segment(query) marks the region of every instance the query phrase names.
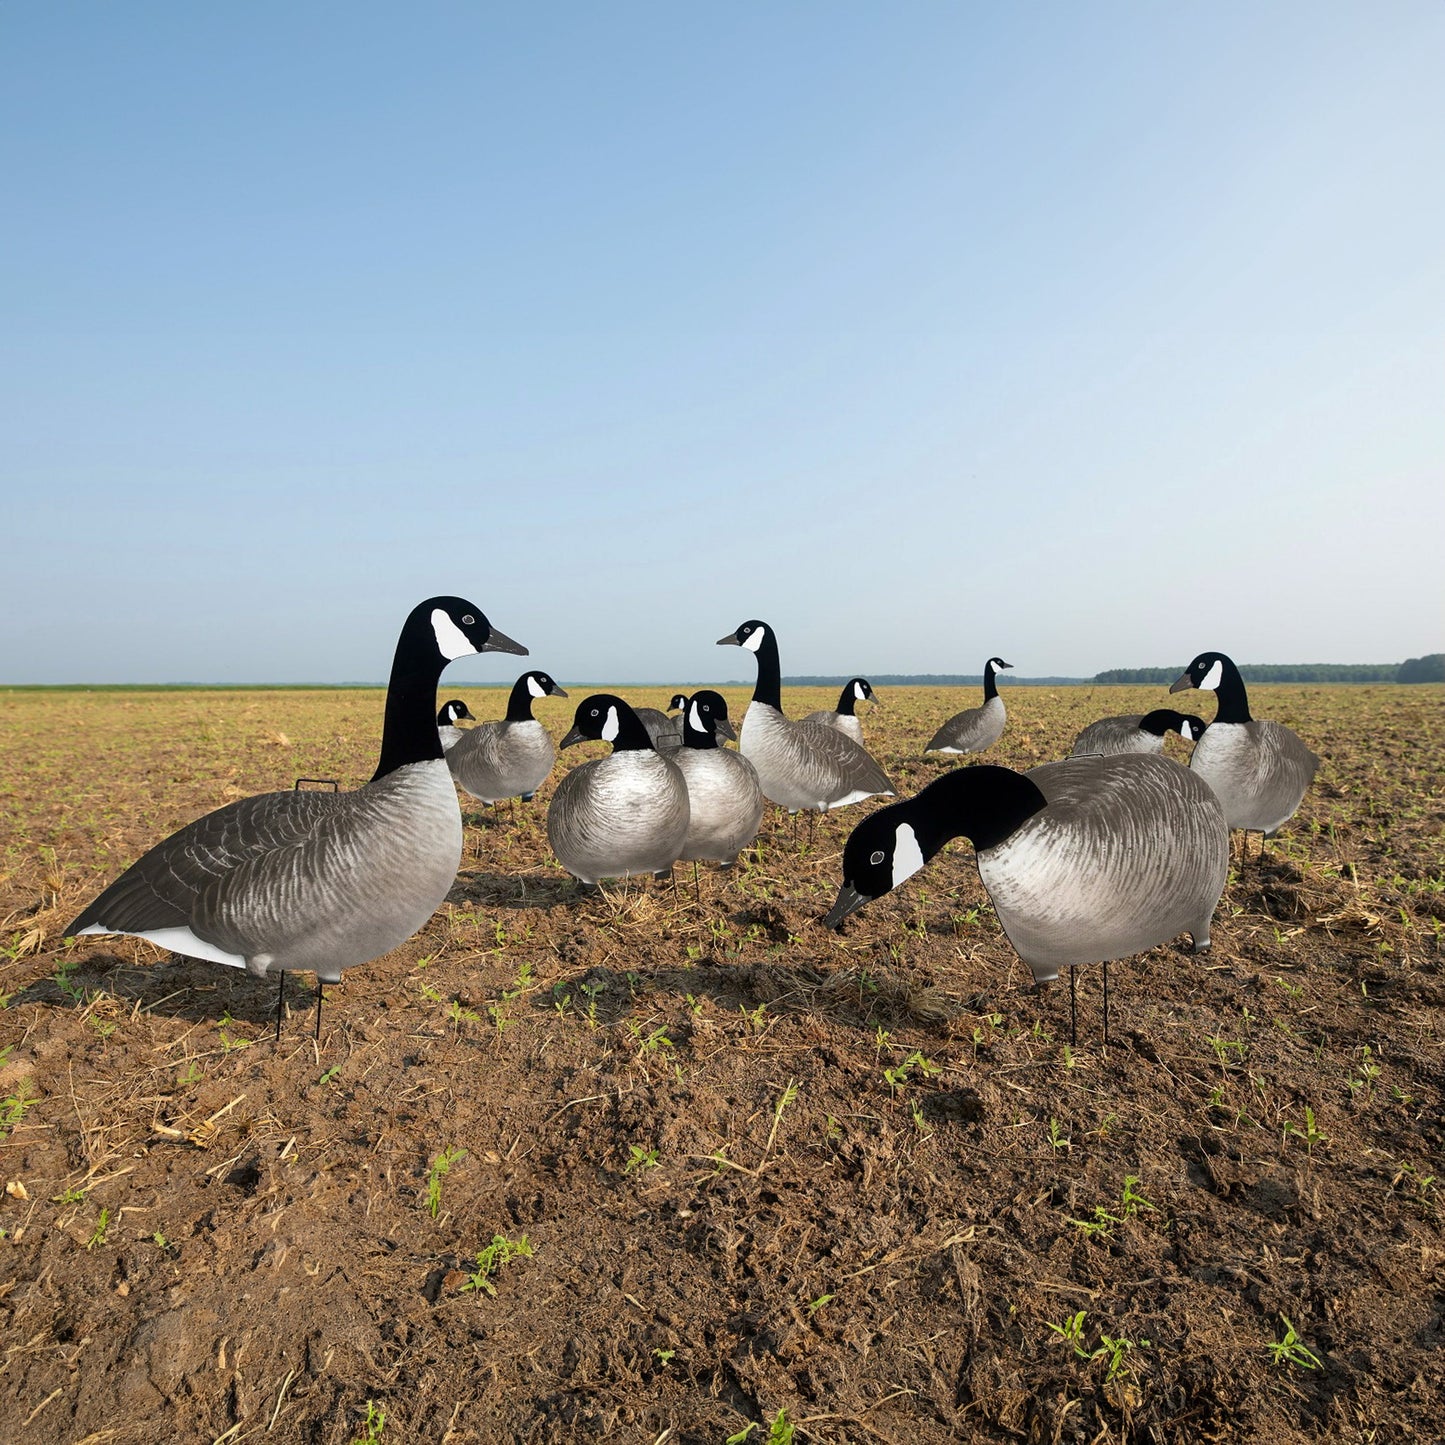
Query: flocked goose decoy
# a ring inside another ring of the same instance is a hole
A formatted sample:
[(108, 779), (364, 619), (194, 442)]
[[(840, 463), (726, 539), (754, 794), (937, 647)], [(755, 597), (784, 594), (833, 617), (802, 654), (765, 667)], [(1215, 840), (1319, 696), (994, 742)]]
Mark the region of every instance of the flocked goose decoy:
[(980, 752), (992, 746), (1001, 737), (1006, 721), (1006, 711), (996, 685), (996, 669), (1010, 669), (1012, 665), (996, 657), (988, 659), (984, 671), (984, 703), (979, 707), (962, 711), (951, 718), (940, 727), (924, 751), (958, 754)]
[(741, 726), (740, 751), (755, 767), (765, 797), (791, 811), (824, 811), (857, 802), (877, 794), (894, 795), (895, 789), (878, 763), (859, 745), (830, 726), (788, 719), (781, 710), (781, 679), (778, 649), (772, 627), (752, 619), (718, 640), (718, 645), (739, 645), (756, 655), (758, 670), (756, 686)]
[(459, 699), (453, 699), (445, 703), (438, 713), (437, 722), (440, 741), (444, 752), (448, 751), (464, 734), (464, 730), (456, 726), (457, 722), (463, 720), (476, 721), (475, 717), (470, 711), (465, 702)]
[(1123, 715), (1101, 719), (1089, 725), (1079, 733), (1071, 750), (1071, 756), (1090, 754), (1113, 755), (1162, 753), (1165, 733), (1176, 732), (1187, 740), (1198, 742), (1207, 725), (1198, 715), (1186, 715), (1172, 709), (1157, 709), (1145, 715)]
[(855, 677), (846, 683), (840, 693), (836, 710), (818, 710), (806, 715), (803, 721), (832, 727), (862, 746), (864, 742), (861, 724), (855, 713), (855, 706), (858, 701), (869, 700), (877, 707), (882, 706), (870, 683), (865, 678)]
[(554, 853), (567, 871), (586, 884), (643, 873), (666, 874), (679, 856), (686, 838), (690, 816), (688, 789), (676, 764), (657, 752), (631, 706), (615, 695), (597, 694), (584, 699), (577, 707), (573, 727), (560, 743), (563, 748), (589, 739), (610, 742), (612, 755), (580, 764), (562, 777), (553, 794), (547, 816), (548, 837)]
[(690, 822), (680, 860), (717, 862), (727, 866), (735, 862), (739, 852), (756, 838), (764, 809), (764, 798), (754, 766), (740, 753), (718, 746), (718, 735), (728, 738), (736, 736), (728, 719), (726, 702), (716, 691), (704, 689), (691, 696), (684, 714), (684, 745), (670, 756), (684, 776), (689, 794)]
[(925, 865), (952, 837), (967, 836), (975, 847), (977, 868), (1010, 942), (1039, 984), (1056, 979), (1061, 969), (1070, 969), (1072, 1015), (1074, 968), (1104, 962), (1105, 1039), (1107, 1043), (1107, 962), (1139, 953), (1189, 931), (1195, 953), (1209, 948), (1210, 922), (1228, 872), (1228, 832), (1218, 799), (1199, 777), (1165, 757), (1088, 757), (1045, 764), (1023, 773), (987, 764), (962, 767), (934, 781), (914, 797), (878, 810), (856, 827), (844, 847), (842, 887), (824, 923), (835, 927), (864, 904), (892, 890)]
[(1267, 838), (1294, 815), (1321, 761), (1290, 728), (1272, 721), (1251, 719), (1246, 689), (1237, 667), (1227, 655), (1212, 651), (1199, 654), (1170, 688), (1171, 694), (1193, 688), (1216, 691), (1217, 711), (1195, 748), (1189, 767), (1208, 783), (1221, 800), (1229, 828), (1248, 831), (1258, 831)]
[(289, 970), (314, 971), (318, 980), (317, 1033), (324, 984), (338, 982), (343, 971), (391, 951), (423, 926), (442, 902), (456, 877), (463, 847), (460, 814), (433, 713), (437, 684), (448, 661), (489, 650), (525, 654), (526, 649), (494, 628), (476, 605), (456, 597), (434, 597), (413, 608), (400, 632), (387, 693), (380, 758), (372, 780), (352, 792), (286, 791), (244, 798), (198, 819), (149, 850), (75, 919), (66, 934), (129, 934), (187, 956), (241, 968), (260, 978)]
[(532, 715), (533, 702), (546, 696), (568, 696), (546, 672), (532, 670), (519, 677), (511, 690), (505, 719), (485, 723), (461, 734), (457, 743), (446, 751), (447, 763), (455, 780), (468, 794), (489, 805), (502, 799), (517, 797), (529, 802), (550, 772), (558, 753), (544, 725)]

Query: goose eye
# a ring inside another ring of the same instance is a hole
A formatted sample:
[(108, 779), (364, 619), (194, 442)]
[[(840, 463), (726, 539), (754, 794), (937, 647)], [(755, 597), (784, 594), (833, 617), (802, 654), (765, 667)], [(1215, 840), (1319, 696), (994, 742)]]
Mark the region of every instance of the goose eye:
[(885, 858), (885, 853), (881, 850), (873, 852), (870, 856), (870, 864), (874, 866), (882, 864)]
[(599, 716), (599, 710), (595, 708), (590, 710), (590, 716), (595, 717)]
[(475, 624), (475, 617), (470, 614), (466, 614), (461, 619), (463, 624), (469, 626)]

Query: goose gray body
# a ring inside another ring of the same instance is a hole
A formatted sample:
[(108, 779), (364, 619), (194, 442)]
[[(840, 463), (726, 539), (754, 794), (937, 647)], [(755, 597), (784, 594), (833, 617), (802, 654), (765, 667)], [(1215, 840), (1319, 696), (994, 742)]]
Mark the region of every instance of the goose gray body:
[(645, 707), (632, 709), (643, 725), (654, 747), (660, 751), (670, 751), (681, 748), (683, 743), (683, 722), (680, 716), (671, 716), (659, 709)]
[(1210, 923), (1228, 872), (1228, 831), (1219, 801), (1197, 775), (1164, 757), (1073, 757), (1032, 769), (1026, 775), (1044, 795), (1048, 805), (1000, 843), (977, 853), (978, 870), (1011, 944), (1039, 982), (1056, 978), (1061, 968), (1128, 957), (1190, 932), (1196, 950), (1208, 948)]
[(924, 751), (963, 754), (983, 751), (995, 744), (1002, 735), (1006, 722), (1006, 711), (1001, 697), (994, 696), (981, 706), (960, 712), (942, 724)]
[(778, 708), (753, 700), (745, 712), (739, 739), (740, 753), (754, 766), (765, 797), (789, 810), (830, 810), (880, 794), (893, 795), (894, 789), (884, 770), (861, 746), (826, 724), (790, 721)]
[(1143, 714), (1112, 717), (1101, 719), (1085, 727), (1078, 735), (1071, 750), (1071, 756), (1094, 755), (1157, 754), (1163, 752), (1163, 737), (1140, 730)]
[(807, 724), (830, 727), (860, 746), (864, 746), (863, 734), (860, 721), (856, 715), (844, 714), (831, 710), (817, 710), (804, 716), (800, 721)]
[(1196, 745), (1190, 769), (1207, 783), (1219, 797), (1230, 828), (1259, 831), (1270, 836), (1295, 814), (1319, 766), (1319, 759), (1290, 728), (1269, 720), (1252, 720), (1243, 723), (1213, 722)]
[(547, 812), (547, 829), (550, 846), (567, 871), (586, 883), (638, 874), (665, 872), (680, 857), (688, 832), (690, 808), (687, 784), (675, 762), (651, 749), (621, 752), (582, 764), (566, 773), (557, 785)]
[(684, 776), (689, 798), (690, 821), (680, 859), (729, 863), (756, 837), (766, 802), (755, 769), (744, 755), (721, 747), (706, 749), (683, 747), (670, 756)]
[(462, 733), (457, 743), (446, 751), (446, 761), (457, 783), (470, 795), (487, 803), (534, 793), (546, 779), (556, 762), (557, 750), (549, 733), (541, 722), (531, 718), (521, 721), (492, 721)]
[(407, 764), (351, 793), (281, 791), (240, 800), (190, 824), (149, 851), (81, 914), (75, 934), (126, 933), (186, 955), (238, 967), (262, 977), (270, 970), (311, 970), (325, 983), (337, 982), (343, 969), (390, 952), (422, 927), (444, 900), (457, 875), (462, 849), (461, 819), (446, 763), (441, 759)]
[(177, 952), (265, 975), (270, 971), (311, 970), (323, 984), (338, 981), (343, 970), (390, 951), (419, 929), (445, 898), (461, 861), (461, 817), (432, 712), (439, 675), (450, 659), (487, 650), (526, 653), (462, 598), (432, 598), (411, 610), (399, 638), (388, 688), (380, 759), (373, 780), (350, 793), (283, 792), (242, 799), (197, 820), (153, 847), (82, 912), (66, 931), (71, 934), (125, 933)]
[(856, 704), (860, 701), (869, 700), (876, 706), (880, 705), (870, 683), (865, 678), (852, 678), (842, 687), (837, 708), (830, 710), (818, 710), (804, 716), (802, 722), (830, 726), (862, 747), (865, 743), (861, 723), (856, 714)]

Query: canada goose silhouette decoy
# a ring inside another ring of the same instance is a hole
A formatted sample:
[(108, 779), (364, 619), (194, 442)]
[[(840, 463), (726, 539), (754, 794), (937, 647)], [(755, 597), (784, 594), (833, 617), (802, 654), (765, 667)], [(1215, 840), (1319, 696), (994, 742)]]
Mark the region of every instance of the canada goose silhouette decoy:
[(1104, 962), (1104, 1024), (1107, 1043), (1107, 962), (1145, 951), (1188, 931), (1196, 953), (1209, 948), (1210, 921), (1228, 874), (1228, 832), (1218, 800), (1201, 778), (1165, 757), (1086, 756), (1043, 765), (1023, 773), (986, 763), (962, 767), (940, 777), (911, 798), (875, 811), (854, 829), (843, 850), (843, 884), (824, 924), (836, 927), (854, 911), (897, 887), (931, 860), (952, 837), (965, 836), (974, 844), (978, 872), (1012, 946), (1041, 985), (1070, 969), (1072, 1019), (1074, 969), (1095, 962)]
[(556, 856), (566, 870), (585, 884), (645, 873), (666, 875), (683, 850), (690, 818), (688, 788), (680, 769), (657, 751), (631, 706), (612, 694), (594, 694), (577, 705), (573, 729), (560, 742), (563, 748), (588, 740), (601, 740), (612, 744), (612, 755), (583, 763), (564, 774), (553, 794), (547, 814), (548, 839)]
[(754, 767), (743, 754), (718, 746), (718, 736), (736, 737), (728, 717), (726, 701), (715, 690), (703, 689), (691, 696), (683, 715), (684, 727), (683, 746), (670, 756), (685, 777), (689, 797), (690, 821), (680, 859), (693, 862), (696, 889), (696, 862), (709, 861), (731, 867), (741, 850), (755, 840), (766, 803)]
[(939, 752), (956, 754), (980, 752), (992, 746), (1001, 737), (1006, 721), (1006, 710), (997, 690), (996, 673), (997, 669), (1010, 669), (1012, 665), (994, 656), (987, 661), (984, 671), (984, 703), (979, 707), (965, 710), (955, 715), (942, 725), (925, 748), (925, 752)]
[(782, 713), (780, 660), (775, 635), (770, 625), (755, 619), (741, 624), (735, 632), (718, 639), (718, 645), (738, 645), (755, 654), (758, 669), (756, 686), (741, 726), (739, 750), (755, 767), (765, 797), (791, 811), (824, 812), (879, 794), (894, 795), (894, 787), (878, 763), (859, 745), (830, 726), (790, 720)]
[(831, 726), (861, 746), (864, 742), (861, 724), (855, 713), (856, 702), (870, 700), (876, 708), (882, 705), (868, 680), (856, 676), (843, 685), (836, 710), (818, 710), (806, 715), (801, 721)]
[(1187, 740), (1197, 742), (1207, 726), (1201, 717), (1183, 714), (1171, 709), (1157, 709), (1145, 715), (1125, 715), (1103, 718), (1089, 725), (1079, 733), (1071, 750), (1071, 756), (1090, 755), (1162, 754), (1165, 733), (1176, 732)]
[(407, 617), (397, 644), (386, 697), (380, 758), (372, 780), (352, 792), (286, 791), (240, 799), (193, 822), (151, 848), (72, 922), (66, 935), (119, 934), (138, 936), (175, 953), (248, 970), (254, 977), (282, 974), (276, 1031), (279, 1040), (285, 971), (310, 970), (317, 976), (317, 1038), (325, 984), (339, 982), (343, 971), (387, 953), (419, 930), (439, 907), (455, 879), (463, 846), (460, 814), (433, 713), (438, 680), (448, 661), (486, 651), (525, 654), (526, 649), (494, 628), (475, 603), (441, 595), (422, 602)]
[(1243, 830), (1242, 854), (1247, 855), (1248, 832), (1261, 832), (1261, 854), (1265, 841), (1295, 814), (1321, 761), (1292, 730), (1276, 722), (1251, 718), (1245, 685), (1236, 665), (1224, 654), (1212, 651), (1199, 654), (1170, 688), (1171, 694), (1193, 688), (1216, 691), (1217, 713), (1194, 748), (1190, 769), (1208, 782), (1221, 801), (1229, 828)]
[(466, 703), (459, 699), (452, 699), (445, 703), (438, 713), (437, 718), (438, 731), (443, 751), (448, 751), (464, 734), (464, 730), (456, 726), (457, 722), (463, 720), (476, 721)]
[(511, 690), (504, 719), (487, 722), (463, 733), (445, 755), (453, 777), (463, 790), (486, 805), (519, 796), (529, 802), (553, 768), (558, 752), (544, 725), (532, 715), (533, 702), (547, 696), (566, 697), (566, 693), (547, 672), (532, 670), (518, 677)]

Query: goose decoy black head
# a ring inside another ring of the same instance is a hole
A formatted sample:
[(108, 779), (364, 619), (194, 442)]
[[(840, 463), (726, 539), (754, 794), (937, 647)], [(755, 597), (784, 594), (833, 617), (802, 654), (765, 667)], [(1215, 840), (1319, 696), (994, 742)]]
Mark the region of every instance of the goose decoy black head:
[(680, 692), (676, 692), (667, 704), (667, 711), (678, 711), (685, 710), (688, 704), (689, 700), (688, 696)]
[(768, 625), (760, 620), (754, 619), (745, 622), (738, 627), (735, 632), (721, 637), (715, 645), (739, 645), (750, 651), (757, 652), (771, 631)]
[(1171, 694), (1194, 688), (1204, 690), (1217, 690), (1225, 676), (1226, 672), (1237, 672), (1235, 665), (1225, 654), (1209, 651), (1197, 655), (1184, 672), (1170, 687)]
[(548, 673), (538, 670), (533, 670), (523, 675), (519, 682), (524, 683), (530, 696), (537, 699), (548, 696), (567, 697), (567, 692), (559, 686)]
[(1172, 709), (1156, 709), (1145, 715), (1139, 723), (1139, 729), (1161, 738), (1168, 732), (1178, 732), (1180, 736), (1188, 740), (1197, 742), (1207, 727), (1206, 721), (1196, 715), (1186, 715)]
[(1011, 670), (1013, 665), (997, 657), (989, 658), (989, 664), (996, 670)]
[(437, 718), (438, 727), (453, 726), (459, 720), (476, 721), (474, 715), (470, 713), (469, 709), (465, 702), (459, 699), (453, 699), (445, 703), (438, 713)]
[(397, 648), (398, 657), (426, 651), (422, 640), (429, 625), (436, 652), (447, 661), (482, 652), (503, 652), (527, 656), (528, 649), (491, 626), (485, 615), (464, 599), (452, 596), (437, 596), (413, 609), (403, 629)]
[(736, 739), (736, 733), (729, 719), (725, 699), (716, 691), (705, 689), (699, 691), (686, 701), (684, 716), (684, 746), (694, 748), (716, 747), (717, 737)]
[(645, 728), (630, 705), (619, 697), (609, 694), (594, 694), (582, 700), (576, 709), (573, 727), (561, 741), (560, 746), (564, 748), (589, 740), (609, 742), (615, 751), (653, 749), (653, 744)]

